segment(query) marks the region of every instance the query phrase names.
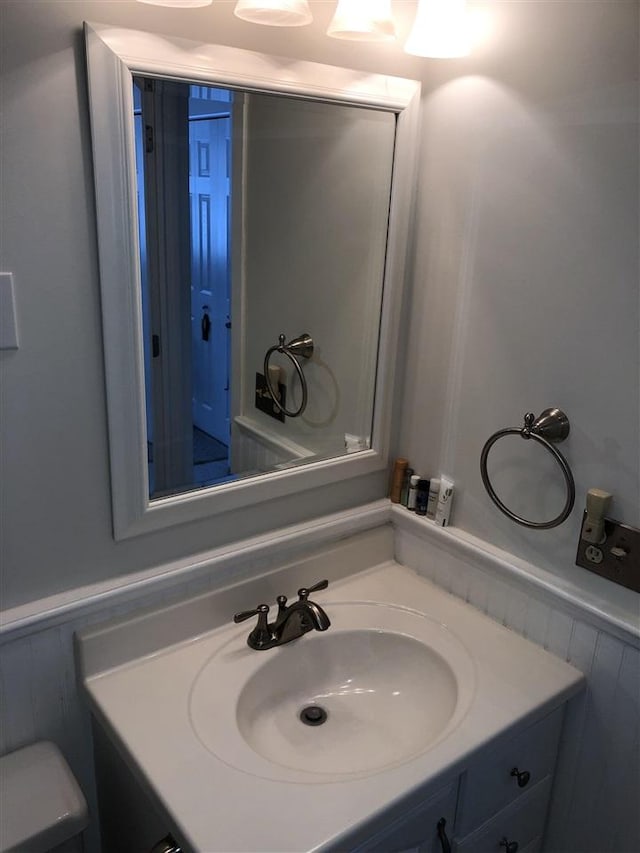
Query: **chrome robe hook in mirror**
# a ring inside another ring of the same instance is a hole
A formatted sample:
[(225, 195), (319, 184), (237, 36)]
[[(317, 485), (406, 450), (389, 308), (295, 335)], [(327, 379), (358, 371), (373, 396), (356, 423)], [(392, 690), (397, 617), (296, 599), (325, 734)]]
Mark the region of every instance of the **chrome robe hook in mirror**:
[[(263, 369), (267, 388), (272, 398), (274, 406), (285, 415), (292, 418), (300, 416), (306, 409), (308, 398), (308, 391), (307, 382), (299, 358), (310, 359), (313, 353), (314, 347), (313, 339), (307, 332), (295, 338), (286, 344), (284, 334), (279, 334), (279, 344), (268, 349), (265, 355)], [(278, 352), (288, 357), (292, 363), (298, 375), (302, 390), (302, 400), (297, 410), (291, 411), (284, 407), (279, 401), (279, 396), (272, 386), (269, 374), (269, 361), (274, 352)]]

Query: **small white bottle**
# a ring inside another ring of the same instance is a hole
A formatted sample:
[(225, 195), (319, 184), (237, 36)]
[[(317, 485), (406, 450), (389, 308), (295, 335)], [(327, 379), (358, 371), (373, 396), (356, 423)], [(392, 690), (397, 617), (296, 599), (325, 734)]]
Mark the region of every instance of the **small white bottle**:
[(441, 477), (440, 484), (440, 488), (435, 517), (435, 523), (440, 526), (447, 527), (449, 523), (454, 490), (454, 485), (452, 481), (445, 477)]
[(436, 512), (440, 488), (440, 479), (436, 478), (432, 478), (430, 482), (427, 507), (427, 518), (433, 520), (435, 519)]

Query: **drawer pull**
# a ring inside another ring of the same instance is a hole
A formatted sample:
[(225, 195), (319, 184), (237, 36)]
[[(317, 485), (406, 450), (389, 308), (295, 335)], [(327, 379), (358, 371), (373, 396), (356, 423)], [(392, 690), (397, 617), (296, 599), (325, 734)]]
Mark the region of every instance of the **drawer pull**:
[(519, 846), (518, 842), (516, 841), (509, 842), (504, 836), (500, 842), (500, 847), (505, 847), (505, 853), (517, 853)]
[(440, 841), (442, 849), (442, 853), (451, 853), (451, 847), (445, 831), (446, 822), (445, 818), (441, 818), (437, 824), (437, 831), (438, 837)]
[(149, 853), (182, 853), (181, 849), (171, 834), (170, 834), (155, 844)]
[(530, 780), (531, 776), (530, 772), (525, 770), (520, 772), (516, 766), (511, 771), (510, 775), (517, 778), (517, 782), (518, 786), (522, 788), (526, 786)]

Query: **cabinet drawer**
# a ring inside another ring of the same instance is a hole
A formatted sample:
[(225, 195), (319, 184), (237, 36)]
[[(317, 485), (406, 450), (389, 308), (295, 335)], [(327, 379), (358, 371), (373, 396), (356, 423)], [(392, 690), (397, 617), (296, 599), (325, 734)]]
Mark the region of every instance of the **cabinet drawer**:
[[(519, 847), (518, 853), (540, 853), (542, 846), (542, 836), (538, 836), (532, 841), (524, 847)], [(501, 849), (504, 851), (504, 848)]]
[[(562, 707), (524, 731), (498, 744), (495, 748), (484, 750), (470, 766), (463, 779), (461, 793), (461, 806), (458, 817), (457, 834), (462, 837), (526, 792), (547, 776), (553, 774), (563, 716)], [(530, 779), (524, 787), (520, 787), (517, 778), (511, 775), (513, 768), (530, 773)]]
[(437, 824), (443, 817), (446, 822), (445, 830), (450, 841), (452, 840), (457, 798), (457, 780), (390, 822), (356, 847), (348, 848), (354, 853), (400, 853), (400, 851), (415, 851), (421, 853), (442, 853), (442, 846), (438, 836)]
[(466, 837), (456, 841), (454, 848), (455, 853), (505, 853), (505, 845), (500, 843), (505, 839), (510, 843), (517, 842), (519, 853), (538, 850), (541, 835), (543, 835), (552, 781), (551, 777), (547, 777), (476, 830)]

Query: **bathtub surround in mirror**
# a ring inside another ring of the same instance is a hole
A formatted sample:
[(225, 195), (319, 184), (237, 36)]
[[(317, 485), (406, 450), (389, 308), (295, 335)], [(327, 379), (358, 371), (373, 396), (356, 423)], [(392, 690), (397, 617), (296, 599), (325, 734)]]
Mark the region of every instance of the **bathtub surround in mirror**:
[[(151, 499), (229, 481), (308, 460), (346, 454), (346, 437), (353, 436), (358, 449), (370, 447), (378, 338), (395, 134), (395, 114), (389, 111), (135, 76), (133, 85), (149, 483)], [(301, 348), (280, 330), (313, 328), (316, 345)], [(262, 383), (266, 353), (271, 353), (267, 381)]]
[[(98, 227), (111, 464), (114, 535), (119, 539), (386, 469), (400, 294), (403, 281), (415, 159), (419, 84), (413, 81), (290, 60), (94, 24), (85, 24)], [(269, 383), (259, 382), (266, 352), (284, 335), (287, 341), (304, 333), (314, 338), (313, 352), (298, 371), (280, 352), (271, 357)], [(307, 403), (299, 417), (271, 418), (264, 405), (269, 386), (283, 391), (287, 411), (299, 411), (302, 377), (307, 385)], [(218, 457), (198, 480), (213, 443)]]

